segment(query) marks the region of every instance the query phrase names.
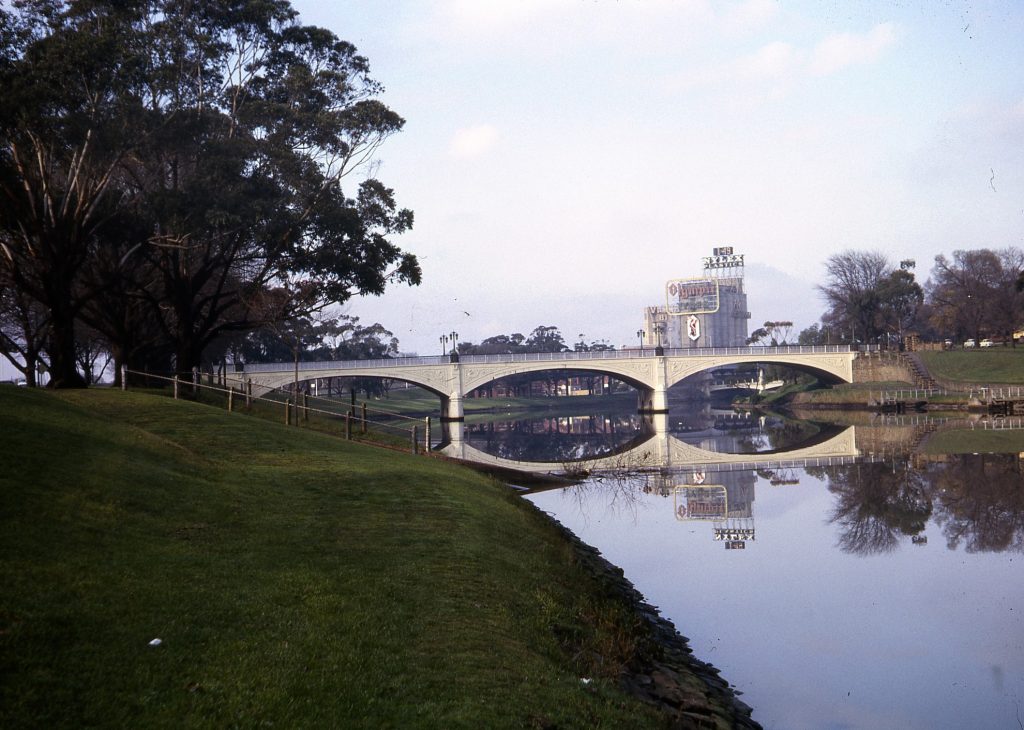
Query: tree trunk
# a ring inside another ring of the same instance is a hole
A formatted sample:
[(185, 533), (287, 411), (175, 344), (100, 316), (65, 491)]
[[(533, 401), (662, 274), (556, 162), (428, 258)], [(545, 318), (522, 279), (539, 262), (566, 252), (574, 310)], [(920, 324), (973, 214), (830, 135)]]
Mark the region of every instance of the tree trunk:
[(50, 357), (50, 375), (49, 388), (83, 388), (87, 385), (77, 368), (75, 348), (74, 319), (71, 309), (70, 303), (54, 302), (51, 308), (51, 335), (47, 351)]

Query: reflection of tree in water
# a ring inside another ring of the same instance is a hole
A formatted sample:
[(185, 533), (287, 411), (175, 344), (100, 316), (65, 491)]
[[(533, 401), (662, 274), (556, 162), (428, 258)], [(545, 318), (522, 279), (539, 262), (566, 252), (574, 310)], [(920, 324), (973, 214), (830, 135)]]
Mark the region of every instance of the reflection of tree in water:
[(465, 440), (484, 452), (509, 460), (565, 463), (596, 458), (613, 453), (646, 432), (641, 417), (635, 414), (609, 416), (593, 415), (578, 417), (555, 417), (516, 421), (465, 425)]
[(1020, 458), (1014, 454), (969, 454), (950, 457), (950, 462), (935, 473), (933, 481), (937, 502), (936, 521), (941, 527), (949, 548), (955, 549), (962, 544), (967, 552), (981, 552), (1024, 551), (1024, 476)]
[(810, 474), (829, 480), (829, 490), (838, 497), (829, 521), (840, 527), (839, 546), (846, 552), (869, 554), (891, 551), (896, 547), (901, 535), (916, 535), (922, 532), (934, 509), (934, 520), (945, 536), (949, 550), (962, 546), (969, 552), (1024, 551), (1024, 472), (1020, 458), (1015, 454), (948, 455), (946, 463), (930, 465), (927, 471), (913, 470), (898, 462), (866, 464), (806, 470)]
[(923, 532), (932, 511), (932, 499), (924, 474), (907, 468), (904, 464), (892, 462), (832, 467), (823, 470), (829, 481), (828, 489), (838, 497), (829, 520), (840, 528), (839, 547), (845, 552), (868, 555), (892, 551), (898, 544), (900, 535), (912, 536)]

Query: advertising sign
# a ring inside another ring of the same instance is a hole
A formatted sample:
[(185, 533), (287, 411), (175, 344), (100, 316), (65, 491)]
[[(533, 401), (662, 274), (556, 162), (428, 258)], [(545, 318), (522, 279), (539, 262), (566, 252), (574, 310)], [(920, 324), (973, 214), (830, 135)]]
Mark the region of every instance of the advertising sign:
[(696, 341), (700, 336), (700, 319), (695, 315), (691, 314), (688, 318), (687, 323), (687, 332), (689, 339)]
[(674, 490), (675, 514), (677, 520), (684, 521), (698, 520), (719, 521), (726, 519), (728, 512), (728, 501), (726, 488), (722, 485), (703, 485), (701, 486), (676, 486)]
[(666, 289), (667, 313), (674, 315), (687, 315), (713, 313), (719, 311), (719, 291), (717, 279), (676, 279), (667, 282)]

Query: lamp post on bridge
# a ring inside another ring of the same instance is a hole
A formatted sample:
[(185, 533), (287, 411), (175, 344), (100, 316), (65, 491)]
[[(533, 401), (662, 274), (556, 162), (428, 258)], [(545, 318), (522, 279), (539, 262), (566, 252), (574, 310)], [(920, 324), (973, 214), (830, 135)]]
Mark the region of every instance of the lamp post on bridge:
[[(458, 347), (458, 333), (454, 331), (440, 337), (440, 341), (442, 348), (442, 356), (449, 353), (450, 361), (454, 363), (459, 362)], [(450, 350), (448, 348), (448, 343), (450, 342), (452, 346)]]
[(657, 356), (664, 356), (664, 349), (662, 343), (662, 335), (665, 330), (665, 322), (656, 322), (654, 327), (657, 340), (656, 353)]
[(636, 334), (639, 340), (640, 351), (643, 355), (643, 340), (645, 333), (643, 329), (638, 329)]

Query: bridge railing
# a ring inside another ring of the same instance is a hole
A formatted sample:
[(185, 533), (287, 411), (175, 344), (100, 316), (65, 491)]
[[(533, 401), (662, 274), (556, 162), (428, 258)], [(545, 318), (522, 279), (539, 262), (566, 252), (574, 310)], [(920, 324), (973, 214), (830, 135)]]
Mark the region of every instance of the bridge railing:
[[(465, 364), (491, 364), (545, 362), (581, 362), (605, 360), (631, 360), (657, 357), (653, 348), (638, 349), (578, 352), (517, 353), (486, 355), (458, 355), (458, 362)], [(668, 357), (750, 356), (773, 356), (795, 354), (851, 353), (858, 349), (849, 345), (795, 346), (752, 346), (721, 348), (664, 348), (664, 355)], [(336, 360), (299, 362), (298, 371), (361, 369), (381, 369), (411, 366), (435, 366), (441, 364), (449, 364), (452, 360), (450, 355), (433, 356), (413, 356), (366, 360)], [(245, 363), (244, 373), (295, 371), (295, 362), (276, 363)]]

